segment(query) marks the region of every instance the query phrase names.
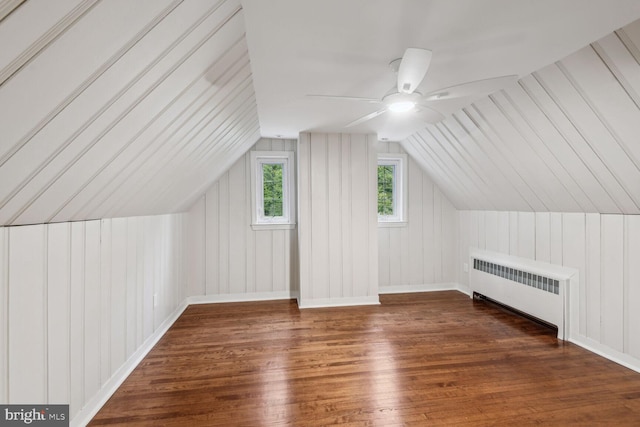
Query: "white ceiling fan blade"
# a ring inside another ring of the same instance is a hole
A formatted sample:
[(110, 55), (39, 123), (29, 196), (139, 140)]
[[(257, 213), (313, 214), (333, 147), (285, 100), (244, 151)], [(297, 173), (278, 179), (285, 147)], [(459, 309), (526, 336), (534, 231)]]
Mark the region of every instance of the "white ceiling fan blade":
[(424, 78), (430, 63), (431, 62), (432, 52), (426, 49), (412, 48), (407, 48), (403, 56), (398, 69), (397, 91), (401, 93), (407, 93), (409, 94), (415, 91)]
[(420, 113), (420, 118), (427, 123), (436, 123), (441, 121), (445, 119), (444, 115), (438, 111), (430, 107), (420, 104), (416, 106)]
[(378, 99), (373, 98), (355, 97), (344, 96), (332, 95), (325, 95), (307, 94), (306, 97), (323, 99), (336, 100), (359, 101), (361, 102), (378, 103), (382, 102)]
[(387, 110), (388, 109), (383, 109), (366, 115), (360, 118), (345, 125), (345, 128), (353, 127), (372, 119), (386, 112)]
[(492, 78), (479, 80), (465, 83), (437, 90), (425, 95), (424, 99), (428, 101), (433, 101), (449, 99), (475, 95), (479, 96), (489, 94), (517, 80), (518, 76), (516, 75), (508, 75)]

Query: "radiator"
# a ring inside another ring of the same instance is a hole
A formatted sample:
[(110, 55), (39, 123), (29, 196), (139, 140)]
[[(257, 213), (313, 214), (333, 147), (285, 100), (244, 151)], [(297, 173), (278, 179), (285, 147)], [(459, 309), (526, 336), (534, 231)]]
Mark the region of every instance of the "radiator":
[(560, 266), (493, 252), (475, 249), (471, 249), (469, 264), (469, 285), (473, 295), (478, 294), (558, 327), (558, 339), (567, 340), (569, 337), (569, 293), (571, 288), (576, 289), (578, 277), (577, 270)]

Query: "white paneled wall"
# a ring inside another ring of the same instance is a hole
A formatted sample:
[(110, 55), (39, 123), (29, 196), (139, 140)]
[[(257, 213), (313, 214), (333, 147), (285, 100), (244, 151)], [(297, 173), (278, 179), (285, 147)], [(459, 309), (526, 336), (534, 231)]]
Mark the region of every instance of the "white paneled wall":
[[(378, 235), (379, 257), (378, 261), (379, 273), (379, 285), (381, 293), (427, 290), (439, 288), (451, 288), (457, 280), (455, 266), (457, 235), (457, 217), (455, 208), (433, 183), (428, 176), (412, 158), (408, 156), (408, 209), (406, 226), (394, 227), (378, 227)], [(379, 142), (377, 148), (379, 153), (405, 153), (400, 144), (391, 142)]]
[(576, 268), (580, 273), (580, 288), (570, 290), (579, 294), (571, 300), (577, 302), (577, 306), (571, 306), (571, 328), (572, 340), (614, 359), (640, 370), (640, 285), (640, 215), (577, 213), (542, 213), (482, 211), (459, 211), (459, 253), (457, 269), (461, 284), (468, 287), (468, 274), (463, 272), (463, 264), (468, 262), (469, 247), (475, 247)]
[(331, 305), (378, 303), (378, 293), (377, 176), (376, 135), (301, 133), (298, 147), (298, 198), (299, 204), (298, 221), (300, 256), (300, 307)]
[(3, 380), (0, 384), (0, 403), (71, 403), (71, 417), (77, 416), (86, 404), (95, 407), (96, 401), (107, 396), (114, 375), (131, 364), (144, 345), (175, 312), (186, 297), (183, 251), (186, 233), (186, 215), (170, 215), (0, 228), (0, 374)]
[(194, 205), (190, 212), (190, 247), (194, 248), (190, 261), (191, 265), (189, 291), (191, 296), (202, 297), (199, 301), (245, 300), (287, 298), (297, 296), (298, 263), (297, 258), (297, 229), (270, 229), (252, 230), (251, 223), (250, 151), (296, 151), (296, 140), (261, 139), (208, 189), (203, 199)]
[(549, 212), (586, 212), (640, 214), (640, 206), (640, 77), (640, 21), (636, 21), (561, 60), (522, 78), (516, 83), (487, 97), (482, 98), (438, 124), (431, 125), (402, 142), (403, 146), (427, 172), (458, 209)]

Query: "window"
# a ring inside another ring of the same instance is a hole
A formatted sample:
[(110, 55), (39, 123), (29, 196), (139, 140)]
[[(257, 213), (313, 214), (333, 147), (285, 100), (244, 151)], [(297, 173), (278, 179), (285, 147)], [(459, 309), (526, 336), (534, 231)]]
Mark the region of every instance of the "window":
[(294, 212), (294, 202), (293, 169), (293, 152), (265, 152), (253, 151), (251, 155), (252, 225), (254, 229), (270, 228), (292, 228), (295, 223)]
[(405, 217), (407, 199), (406, 194), (406, 155), (402, 154), (389, 154), (385, 153), (378, 156), (378, 168), (377, 172), (378, 186), (378, 219), (381, 226), (403, 225), (407, 223)]

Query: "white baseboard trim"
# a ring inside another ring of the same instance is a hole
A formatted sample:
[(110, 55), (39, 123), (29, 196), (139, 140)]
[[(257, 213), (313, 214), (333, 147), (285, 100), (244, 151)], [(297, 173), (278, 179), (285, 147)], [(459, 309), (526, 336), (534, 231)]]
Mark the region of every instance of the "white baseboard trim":
[(338, 307), (370, 305), (380, 305), (379, 297), (377, 296), (356, 297), (334, 298), (327, 298), (309, 299), (299, 298), (298, 305), (300, 309), (315, 308)]
[(156, 330), (111, 377), (100, 389), (73, 418), (70, 422), (70, 427), (79, 426), (86, 426), (138, 365), (161, 338), (180, 316), (188, 306), (186, 299), (174, 310)]
[(473, 297), (473, 293), (468, 286), (460, 284), (455, 284), (457, 285), (456, 290), (458, 290), (460, 292), (465, 294), (470, 297)]
[(618, 351), (611, 348), (589, 338), (582, 336), (575, 337), (571, 335), (569, 341), (587, 350), (634, 371), (640, 373), (640, 360), (629, 355)]
[(423, 292), (445, 291), (450, 290), (458, 290), (459, 286), (457, 283), (451, 282), (446, 282), (444, 283), (410, 285), (384, 286), (379, 287), (379, 293), (382, 294), (410, 293)]
[(187, 304), (203, 304), (218, 303), (241, 302), (267, 301), (272, 300), (296, 299), (296, 293), (288, 291), (281, 291), (279, 292), (263, 292), (240, 294), (222, 294), (198, 296), (192, 296), (187, 298)]

